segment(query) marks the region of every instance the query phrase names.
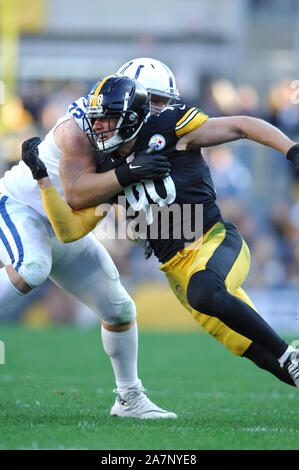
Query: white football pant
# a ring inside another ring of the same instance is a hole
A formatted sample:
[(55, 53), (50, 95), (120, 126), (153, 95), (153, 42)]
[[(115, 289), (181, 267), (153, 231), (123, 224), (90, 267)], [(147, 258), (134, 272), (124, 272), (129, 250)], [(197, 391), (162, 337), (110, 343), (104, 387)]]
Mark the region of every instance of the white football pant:
[[(136, 316), (135, 304), (121, 284), (117, 269), (107, 251), (92, 234), (70, 244), (64, 244), (58, 240), (49, 222), (32, 208), (14, 201), (6, 196), (0, 194), (0, 261), (5, 265), (12, 265), (29, 286), (33, 288), (43, 283), (48, 277), (56, 284), (64, 290), (70, 293), (94, 311), (101, 319), (112, 325), (116, 325), (133, 321)], [(0, 298), (0, 305), (6, 302), (6, 298)], [(10, 306), (8, 301), (6, 310), (10, 310)]]

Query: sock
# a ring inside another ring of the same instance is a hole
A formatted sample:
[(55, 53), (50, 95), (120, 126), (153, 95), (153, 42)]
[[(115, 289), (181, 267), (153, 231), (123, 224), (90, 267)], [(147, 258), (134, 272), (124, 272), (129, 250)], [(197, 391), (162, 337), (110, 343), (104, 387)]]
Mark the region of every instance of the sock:
[(138, 330), (136, 322), (133, 327), (128, 330), (120, 332), (113, 332), (106, 329), (102, 326), (101, 330), (103, 346), (106, 353), (110, 358), (115, 376), (116, 385), (118, 390), (126, 389), (130, 387), (140, 387), (142, 382), (138, 379), (137, 370), (138, 342)]
[(5, 267), (0, 269), (0, 315), (5, 313), (11, 309), (20, 299), (24, 294), (15, 288), (10, 280)]
[(284, 363), (287, 359), (291, 353), (295, 351), (295, 347), (294, 349), (293, 347), (289, 345), (286, 350), (283, 354), (278, 360), (278, 361), (281, 366), (282, 367)]
[(282, 367), (279, 364), (276, 358), (264, 348), (258, 344), (253, 342), (243, 354), (242, 357), (246, 357), (259, 367), (269, 372), (280, 380), (292, 386), (295, 386), (294, 382), (287, 371)]

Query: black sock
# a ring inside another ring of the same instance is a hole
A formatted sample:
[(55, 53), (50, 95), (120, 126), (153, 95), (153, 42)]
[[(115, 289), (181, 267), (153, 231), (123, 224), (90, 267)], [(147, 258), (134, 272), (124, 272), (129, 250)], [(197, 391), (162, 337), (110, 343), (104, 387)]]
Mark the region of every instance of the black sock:
[(265, 370), (269, 372), (273, 375), (277, 377), (280, 381), (284, 382), (292, 386), (295, 386), (294, 382), (287, 371), (282, 367), (279, 364), (276, 358), (270, 353), (261, 346), (255, 343), (251, 343), (247, 350), (243, 354), (242, 356), (248, 358), (260, 368)]
[(223, 280), (217, 273), (207, 270), (197, 272), (191, 276), (188, 286), (187, 293), (187, 298), (190, 305), (196, 310), (202, 313), (219, 318), (222, 322), (233, 330), (258, 344), (273, 355), (276, 359), (280, 358), (287, 349), (288, 345), (266, 322), (252, 307), (240, 299), (232, 295), (227, 291)]

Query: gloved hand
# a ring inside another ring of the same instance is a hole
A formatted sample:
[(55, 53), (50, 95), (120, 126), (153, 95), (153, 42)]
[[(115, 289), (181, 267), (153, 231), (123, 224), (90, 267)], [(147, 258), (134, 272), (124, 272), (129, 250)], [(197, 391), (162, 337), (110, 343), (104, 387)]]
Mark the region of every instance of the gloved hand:
[(157, 154), (149, 154), (145, 152), (136, 155), (135, 159), (130, 163), (126, 163), (116, 168), (115, 171), (118, 181), (123, 188), (139, 181), (149, 179), (149, 180), (162, 179), (168, 176), (170, 171), (171, 166), (169, 160), (165, 155)]
[(288, 151), (286, 155), (286, 158), (292, 162), (296, 170), (298, 170), (299, 168), (299, 145), (297, 144), (293, 145)]
[(150, 240), (146, 239), (148, 240), (145, 240), (144, 247), (144, 256), (145, 260), (149, 259), (151, 256), (153, 252), (152, 246), (151, 245)]
[(39, 179), (48, 176), (47, 170), (45, 165), (39, 157), (38, 146), (41, 142), (41, 139), (38, 137), (33, 137), (23, 142), (22, 147), (22, 159), (26, 165), (30, 168), (34, 179)]
[(129, 218), (128, 220), (127, 218), (127, 233), (128, 239), (134, 242), (137, 242), (144, 250), (144, 258), (147, 260), (152, 255), (153, 251), (150, 240), (145, 238), (145, 234), (143, 234), (140, 237), (138, 231), (136, 231), (136, 226), (137, 228), (138, 224), (134, 219)]

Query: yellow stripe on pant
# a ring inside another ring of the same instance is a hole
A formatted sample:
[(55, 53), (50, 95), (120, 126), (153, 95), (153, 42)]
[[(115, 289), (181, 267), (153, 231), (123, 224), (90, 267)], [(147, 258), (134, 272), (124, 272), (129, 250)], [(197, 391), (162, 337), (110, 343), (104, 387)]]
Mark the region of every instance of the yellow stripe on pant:
[[(171, 288), (181, 304), (185, 307), (207, 332), (229, 349), (233, 354), (242, 355), (248, 348), (252, 341), (239, 334), (227, 326), (218, 318), (201, 313), (193, 309), (189, 304), (186, 297), (188, 283), (192, 275), (196, 272), (207, 269), (214, 270), (222, 275), (228, 292), (242, 300), (256, 310), (253, 304), (248, 296), (241, 287), (248, 273), (250, 262), (250, 256), (248, 248), (245, 242), (242, 238), (233, 224), (225, 222), (217, 222), (209, 231), (205, 233), (201, 239), (197, 240), (179, 252), (167, 262), (158, 268), (165, 272)], [(236, 245), (235, 257), (231, 256), (232, 250), (226, 246), (226, 240), (232, 239)], [(234, 241), (235, 236), (236, 244)]]

